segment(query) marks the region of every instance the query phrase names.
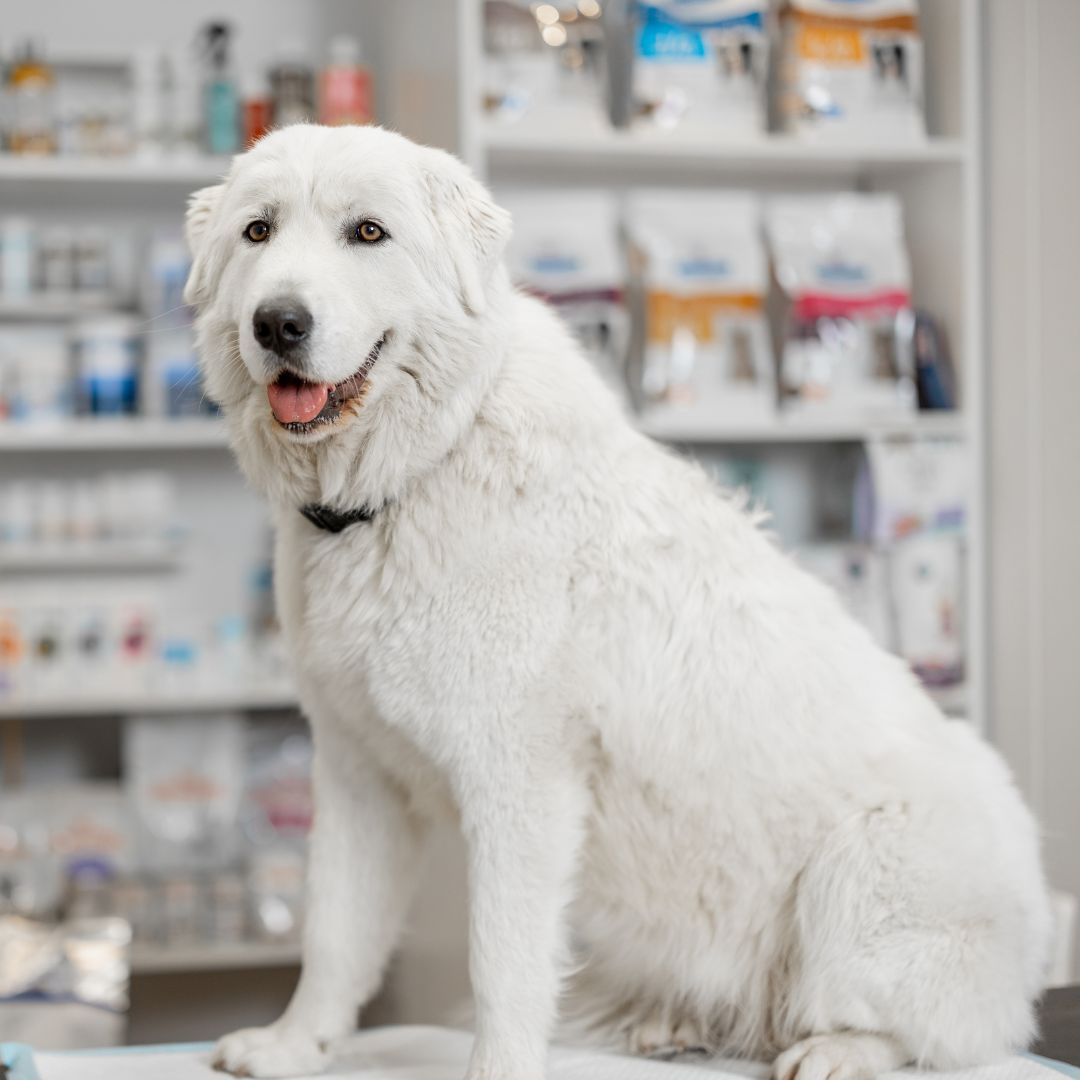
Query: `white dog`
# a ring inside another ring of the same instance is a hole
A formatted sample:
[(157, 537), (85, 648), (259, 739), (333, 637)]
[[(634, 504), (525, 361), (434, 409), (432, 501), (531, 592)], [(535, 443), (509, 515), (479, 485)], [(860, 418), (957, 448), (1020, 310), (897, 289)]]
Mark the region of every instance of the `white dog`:
[(315, 745), (316, 813), (301, 983), (280, 1021), (223, 1038), (216, 1059), (237, 1074), (271, 1077), (319, 1070), (376, 988), (403, 924), (429, 824), (452, 814), (468, 843), (476, 1038), (467, 1080), (539, 1080), (565, 968), (574, 961), (589, 1008), (643, 1051), (694, 1044), (777, 1057), (778, 1078), (855, 1080), (910, 1062), (947, 1068), (991, 1060), (1029, 1040), (1050, 925), (1034, 825), (999, 757), (962, 724), (945, 720), (901, 663), (878, 648), (829, 591), (788, 560), (735, 499), (719, 494), (700, 471), (633, 430), (552, 311), (513, 290), (500, 260), (511, 222), (456, 159), (380, 130), (296, 126), (271, 135), (236, 160), (225, 183), (193, 196), (187, 226), (195, 260), (189, 282), (209, 392), (223, 407), (241, 467), (275, 508), (277, 603)]

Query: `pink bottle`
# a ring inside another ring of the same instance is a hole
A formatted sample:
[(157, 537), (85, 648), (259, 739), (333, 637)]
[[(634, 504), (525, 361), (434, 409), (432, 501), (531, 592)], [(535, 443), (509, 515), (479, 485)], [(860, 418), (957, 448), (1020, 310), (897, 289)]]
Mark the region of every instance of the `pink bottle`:
[(361, 63), (359, 42), (351, 36), (339, 35), (331, 40), (329, 50), (330, 62), (320, 75), (319, 112), (320, 122), (327, 125), (368, 124), (374, 120), (372, 75)]

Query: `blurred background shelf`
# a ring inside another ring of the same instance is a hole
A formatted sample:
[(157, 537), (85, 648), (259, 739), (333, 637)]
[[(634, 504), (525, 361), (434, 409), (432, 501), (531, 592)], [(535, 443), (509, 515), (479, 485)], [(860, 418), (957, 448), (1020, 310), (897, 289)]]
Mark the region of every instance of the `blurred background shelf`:
[(926, 413), (897, 421), (820, 420), (780, 416), (760, 422), (721, 424), (674, 410), (664, 413), (647, 413), (637, 418), (638, 427), (646, 434), (661, 441), (704, 444), (742, 444), (862, 442), (883, 438), (963, 437), (966, 431), (964, 415), (956, 412)]
[(98, 541), (4, 544), (0, 546), (0, 572), (25, 571), (46, 571), (50, 572), (94, 570), (148, 570), (167, 569), (177, 566), (182, 551), (177, 543), (164, 540), (133, 542), (112, 540)]
[(119, 419), (72, 419), (53, 424), (21, 424), (13, 422), (0, 422), (0, 452), (189, 449), (226, 447), (227, 443), (226, 429), (222, 421), (208, 418), (176, 419), (123, 418)]
[(144, 158), (120, 156), (113, 157), (45, 156), (16, 156), (0, 154), (0, 184), (9, 181), (19, 182), (68, 183), (152, 184), (188, 189), (194, 185), (214, 183), (222, 178), (228, 168), (230, 159), (226, 157), (174, 157)]
[(69, 292), (48, 292), (32, 293), (26, 297), (16, 298), (0, 296), (0, 320), (52, 321), (73, 318), (86, 314), (117, 310), (130, 306), (128, 299), (116, 293), (108, 291), (73, 291)]
[(147, 691), (113, 692), (93, 690), (61, 696), (40, 697), (32, 695), (0, 699), (0, 719), (28, 719), (54, 717), (100, 716), (155, 713), (278, 710), (295, 708), (297, 704), (295, 689), (279, 680), (226, 687), (196, 688), (180, 691)]
[(133, 975), (218, 971), (290, 966), (299, 966), (301, 953), (299, 942), (242, 942), (231, 944), (168, 946), (136, 944), (131, 949), (131, 970)]
[(661, 166), (681, 174), (690, 169), (717, 172), (734, 169), (778, 170), (785, 173), (792, 166), (823, 174), (848, 173), (868, 167), (910, 168), (931, 165), (959, 165), (966, 161), (969, 146), (961, 139), (941, 136), (907, 144), (811, 143), (780, 134), (753, 139), (727, 142), (695, 132), (650, 130), (619, 131), (598, 123), (594, 125), (571, 126), (555, 131), (481, 124), (476, 139), (494, 171), (556, 165), (565, 168), (615, 166), (632, 168)]

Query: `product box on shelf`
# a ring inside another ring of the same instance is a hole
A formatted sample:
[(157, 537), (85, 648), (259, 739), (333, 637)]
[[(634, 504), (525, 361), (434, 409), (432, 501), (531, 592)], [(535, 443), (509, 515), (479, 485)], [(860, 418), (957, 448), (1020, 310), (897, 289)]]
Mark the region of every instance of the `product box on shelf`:
[(482, 112), (499, 124), (518, 124), (536, 131), (559, 132), (568, 124), (584, 124), (599, 130), (605, 125), (604, 36), (600, 22), (601, 3), (587, 0), (575, 4), (564, 0), (540, 4), (522, 0), (486, 0), (484, 7), (484, 63), (482, 75)]
[(661, 128), (680, 127), (723, 140), (763, 134), (767, 129), (767, 96), (769, 45), (768, 0), (643, 0), (637, 4), (633, 89), (634, 112), (641, 122)]
[(518, 286), (550, 302), (568, 323), (606, 383), (623, 400), (627, 395), (625, 361), (629, 329), (625, 290), (625, 269), (618, 245), (618, 207), (614, 195), (600, 190), (547, 188), (499, 192), (499, 202), (513, 214), (513, 230), (507, 256), (511, 277)]
[(902, 211), (898, 199), (888, 194), (839, 193), (835, 195), (774, 197), (767, 202), (766, 218), (776, 277), (787, 303), (780, 366), (781, 405), (787, 412), (809, 418), (858, 421), (900, 419), (914, 415), (917, 405), (914, 359), (915, 316), (911, 306), (911, 273), (903, 235)]
[(782, 128), (794, 137), (821, 140), (912, 142), (926, 137), (923, 116), (923, 51), (919, 28), (917, 0), (787, 0), (782, 10), (777, 109)]
[(692, 419), (720, 431), (725, 423), (766, 422), (775, 416), (775, 380), (765, 306), (768, 283), (767, 262), (760, 230), (759, 197), (747, 192), (646, 191), (632, 192), (626, 202), (624, 219), (635, 298), (639, 300), (634, 348), (631, 359), (631, 390), (640, 408), (653, 416), (670, 416), (675, 424)]
[(196, 945), (209, 949), (262, 941), (297, 942), (303, 915), (303, 888), (307, 838), (312, 818), (311, 739), (300, 719), (243, 721), (235, 715), (149, 716), (128, 720), (124, 728), (123, 783), (73, 781), (38, 784), (0, 792), (0, 912), (50, 923), (120, 917), (129, 927), (134, 944), (178, 951)]

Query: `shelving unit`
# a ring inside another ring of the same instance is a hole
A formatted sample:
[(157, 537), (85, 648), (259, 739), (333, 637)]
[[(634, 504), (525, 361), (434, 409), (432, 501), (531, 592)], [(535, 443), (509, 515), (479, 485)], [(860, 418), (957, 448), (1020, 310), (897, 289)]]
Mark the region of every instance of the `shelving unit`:
[(111, 292), (77, 291), (68, 293), (47, 292), (33, 293), (23, 298), (11, 298), (0, 296), (0, 320), (61, 321), (93, 313), (118, 310), (129, 306), (129, 299)]
[[(333, 5), (334, 27), (322, 7), (305, 5), (302, 19), (317, 23), (311, 41), (348, 29), (373, 42), (382, 122), (412, 137), (457, 151), (497, 190), (515, 184), (606, 184), (621, 190), (639, 184), (759, 187), (768, 191), (850, 189), (895, 191), (903, 202), (918, 303), (943, 315), (961, 380), (963, 413), (919, 416), (908, 423), (809, 423), (780, 418), (769, 424), (703, 424), (654, 415), (640, 421), (647, 434), (672, 443), (789, 448), (863, 443), (882, 438), (964, 439), (972, 463), (966, 587), (969, 669), (967, 686), (934, 694), (950, 715), (964, 715), (980, 728), (986, 724), (985, 535), (986, 460), (981, 116), (982, 14), (979, 0), (923, 3), (930, 135), (925, 141), (898, 146), (882, 144), (815, 145), (776, 135), (734, 142), (702, 132), (613, 131), (597, 118), (547, 131), (493, 125), (480, 112), (481, 0), (401, 0), (393, 4), (360, 0), (354, 5)], [(0, 474), (51, 477), (60, 471), (154, 465), (177, 475), (186, 512), (197, 527), (189, 566), (174, 575), (194, 596), (215, 597), (244, 571), (238, 552), (256, 547), (258, 505), (228, 458), (225, 426), (217, 420), (87, 420), (32, 427), (0, 422)], [(6, 213), (85, 215), (112, 225), (181, 222), (187, 194), (224, 176), (230, 162), (214, 158), (20, 159), (0, 156), (0, 201)], [(297, 705), (291, 686), (242, 683), (227, 689), (86, 694), (0, 702), (0, 722), (29, 721), (27, 731), (52, 718), (96, 718), (130, 714), (285, 709)], [(278, 966), (297, 962), (296, 945), (249, 943), (195, 948), (135, 947), (132, 956), (135, 974), (153, 974)], [(0, 318), (61, 319), (116, 299), (73, 297), (0, 301)], [(197, 18), (178, 9), (133, 14), (133, 18), (168, 21), (167, 36)], [(133, 47), (150, 35), (142, 24), (123, 45)], [(45, 566), (50, 554), (41, 551), (21, 565)], [(278, 20), (260, 19), (278, 35)]]
[(216, 419), (165, 419), (132, 417), (115, 419), (71, 419), (45, 424), (0, 423), (0, 453), (74, 452), (87, 451), (135, 451), (219, 449), (227, 446), (227, 436), (224, 424)]
[(645, 434), (665, 442), (722, 445), (800, 443), (862, 443), (878, 439), (959, 438), (965, 435), (965, 416), (952, 412), (922, 414), (909, 420), (884, 421), (869, 419), (864, 422), (815, 420), (780, 416), (768, 423), (721, 424), (698, 417), (680, 415), (677, 408), (661, 414), (646, 414), (638, 419), (638, 425)]
[(181, 552), (178, 544), (164, 540), (136, 542), (112, 540), (108, 541), (74, 541), (43, 543), (0, 543), (0, 573), (22, 571), (49, 572), (75, 572), (89, 570), (157, 570), (176, 568)]
[(168, 946), (136, 944), (131, 949), (131, 971), (134, 976), (299, 966), (300, 960), (300, 945), (295, 942), (240, 942), (235, 944)]
[(0, 698), (0, 719), (37, 720), (46, 718), (157, 714), (177, 714), (194, 712), (243, 711), (267, 711), (297, 708), (296, 692), (290, 684), (277, 680), (255, 683), (243, 679), (229, 684), (204, 688), (117, 691), (92, 689), (60, 695), (36, 696), (31, 695)]
[[(884, 438), (946, 438), (964, 441), (970, 463), (971, 485), (967, 510), (965, 595), (968, 679), (966, 685), (937, 695), (952, 715), (961, 714), (985, 731), (987, 678), (985, 490), (986, 478), (985, 392), (981, 110), (982, 14), (979, 0), (920, 5), (920, 18), (924, 31), (928, 137), (914, 142), (814, 143), (779, 134), (732, 140), (717, 132), (648, 129), (612, 130), (601, 113), (568, 119), (557, 127), (495, 124), (481, 111), (483, 65), (482, 4), (477, 0), (460, 0), (422, 42), (407, 34), (418, 18), (416, 3), (401, 5), (389, 24), (404, 55), (399, 62), (430, 85), (432, 94), (452, 83), (456, 89), (454, 114), (444, 122), (455, 134), (457, 148), (495, 191), (516, 185), (603, 186), (622, 191), (637, 185), (752, 188), (766, 191), (882, 190), (895, 192), (901, 200), (913, 270), (915, 303), (943, 318), (960, 379), (962, 411), (948, 415), (921, 415), (904, 424), (857, 421), (808, 423), (780, 416), (768, 424), (714, 424), (672, 415), (643, 417), (641, 427), (649, 434), (669, 443), (753, 447), (865, 443)], [(430, 103), (414, 92), (389, 119), (403, 130), (430, 131), (430, 121), (416, 114), (414, 102)], [(444, 32), (454, 34), (459, 49), (449, 67), (431, 42)]]
[(764, 135), (757, 139), (728, 142), (697, 132), (646, 130), (617, 131), (599, 122), (560, 132), (534, 131), (480, 122), (475, 141), (492, 174), (557, 165), (567, 169), (594, 169), (601, 167), (640, 169), (658, 165), (670, 172), (701, 172), (720, 175), (742, 169), (797, 166), (805, 172), (829, 176), (859, 173), (867, 168), (917, 169), (929, 166), (962, 164), (969, 150), (963, 140), (950, 137), (935, 137), (905, 145), (823, 144), (799, 142), (785, 135)]
[(153, 185), (162, 187), (187, 189), (219, 181), (228, 169), (231, 159), (199, 156), (165, 156), (145, 158), (134, 156), (96, 157), (60, 156), (47, 157), (0, 155), (0, 183), (71, 184)]

